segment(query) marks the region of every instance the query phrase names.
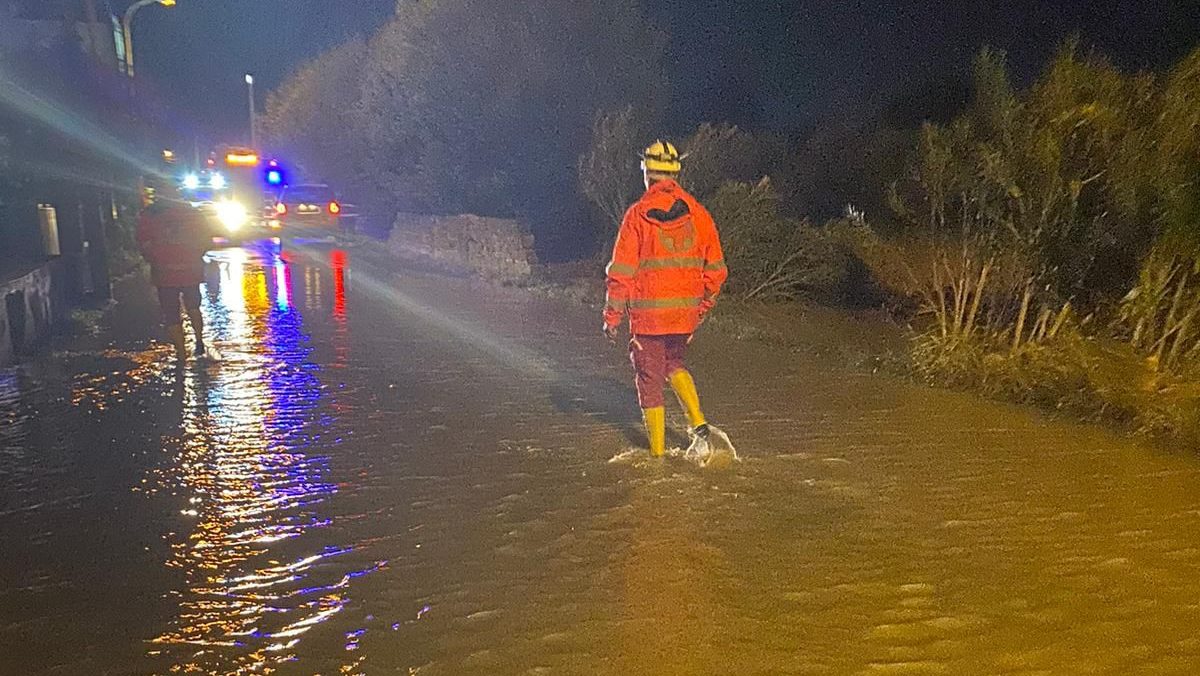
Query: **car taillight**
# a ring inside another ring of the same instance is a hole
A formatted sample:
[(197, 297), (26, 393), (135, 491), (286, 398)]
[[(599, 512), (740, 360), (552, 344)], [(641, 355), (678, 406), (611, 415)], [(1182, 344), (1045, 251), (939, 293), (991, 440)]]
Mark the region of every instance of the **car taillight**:
[(329, 213), (334, 214), (339, 214), (341, 210), (340, 204), (335, 201), (331, 201), (328, 206)]
[(275, 204), (274, 210), (276, 214), (280, 216), (286, 215), (287, 211), (286, 203), (279, 202)]

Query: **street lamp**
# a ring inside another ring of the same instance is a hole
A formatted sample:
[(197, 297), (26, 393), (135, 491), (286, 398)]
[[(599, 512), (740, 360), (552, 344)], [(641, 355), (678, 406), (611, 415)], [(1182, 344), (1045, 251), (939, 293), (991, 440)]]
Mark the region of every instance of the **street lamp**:
[(256, 115), (254, 93), (254, 77), (250, 74), (245, 74), (245, 81), (248, 87), (249, 114), (250, 128), (250, 147), (254, 150), (258, 151), (256, 132)]
[(134, 66), (132, 24), (133, 17), (139, 9), (148, 5), (157, 3), (165, 7), (172, 7), (176, 5), (176, 0), (139, 0), (126, 9), (122, 25), (124, 45), (125, 47), (126, 73), (131, 79), (134, 75)]

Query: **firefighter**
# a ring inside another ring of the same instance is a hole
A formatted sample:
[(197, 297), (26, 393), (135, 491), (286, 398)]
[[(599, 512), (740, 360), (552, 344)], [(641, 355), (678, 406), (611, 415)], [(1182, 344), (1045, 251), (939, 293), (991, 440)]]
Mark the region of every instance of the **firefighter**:
[(658, 140), (643, 151), (641, 164), (646, 190), (643, 196), (628, 209), (622, 221), (606, 275), (607, 294), (603, 332), (614, 343), (626, 310), (630, 319), (630, 353), (635, 371), (638, 397), (653, 456), (662, 456), (665, 450), (664, 384), (669, 382), (687, 416), (692, 436), (706, 439), (709, 431), (692, 376), (683, 362), (692, 337), (716, 301), (727, 274), (716, 225), (707, 210), (677, 183), (682, 158), (671, 143)]
[(203, 318), (200, 307), (201, 299), (199, 287), (204, 280), (204, 256), (212, 243), (212, 233), (208, 221), (200, 211), (185, 202), (172, 181), (155, 176), (144, 179), (146, 203), (139, 217), (137, 228), (137, 239), (143, 255), (150, 265), (152, 282), (156, 286), (162, 320), (180, 365), (186, 362), (187, 349), (180, 309), (181, 303), (189, 318), (194, 336), (194, 353), (197, 358), (203, 356), (206, 350), (203, 338)]

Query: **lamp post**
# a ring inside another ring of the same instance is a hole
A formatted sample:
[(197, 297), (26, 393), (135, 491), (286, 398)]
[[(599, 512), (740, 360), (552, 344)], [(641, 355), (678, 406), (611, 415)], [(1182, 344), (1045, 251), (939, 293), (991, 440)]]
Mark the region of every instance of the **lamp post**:
[(157, 3), (165, 7), (172, 7), (176, 5), (176, 0), (138, 0), (126, 9), (122, 25), (125, 50), (126, 73), (131, 79), (134, 75), (134, 67), (132, 21), (137, 11), (148, 5)]
[(250, 147), (257, 152), (256, 119), (256, 115), (254, 93), (254, 80), (252, 74), (245, 74), (245, 81), (248, 87), (249, 116), (250, 126)]

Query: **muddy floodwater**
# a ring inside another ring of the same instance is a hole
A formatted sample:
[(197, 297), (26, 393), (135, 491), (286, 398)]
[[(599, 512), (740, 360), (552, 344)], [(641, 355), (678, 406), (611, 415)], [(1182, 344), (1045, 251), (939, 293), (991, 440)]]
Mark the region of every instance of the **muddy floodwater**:
[(384, 271), (358, 250), (245, 248), (214, 253), (204, 300), (208, 339), (222, 359), (177, 371), (155, 334), (149, 292), (139, 283), (127, 284), (108, 333), (0, 373), (0, 674), (1200, 674), (1200, 460), (1027, 411), (833, 366), (760, 343), (740, 343), (714, 330), (700, 336), (691, 356), (707, 411), (732, 437), (744, 460), (725, 470), (702, 469), (679, 458), (656, 463), (622, 454), (641, 440), (627, 357), (602, 339), (594, 312), (578, 305), (459, 280)]

